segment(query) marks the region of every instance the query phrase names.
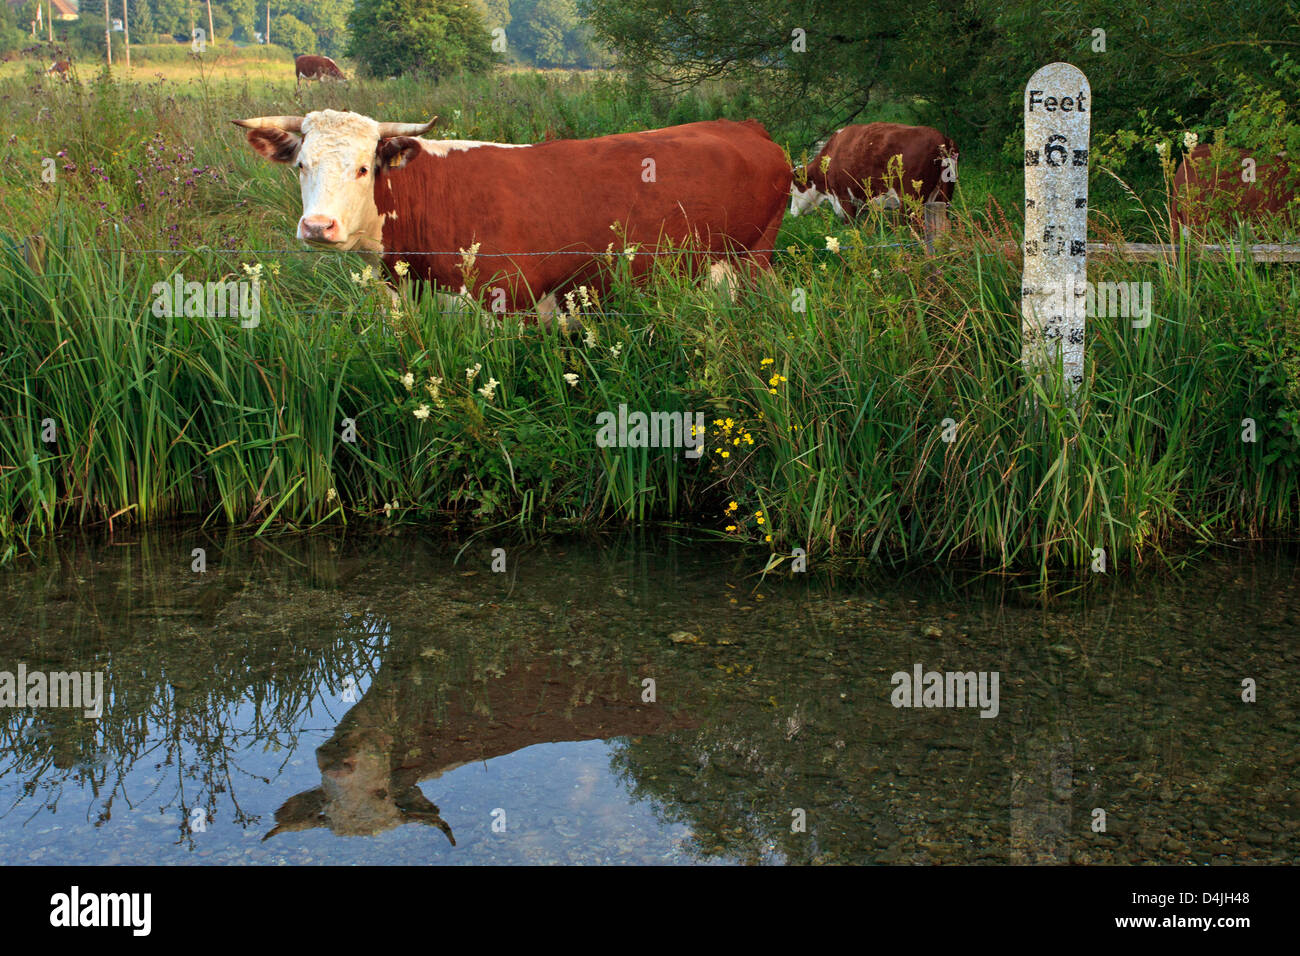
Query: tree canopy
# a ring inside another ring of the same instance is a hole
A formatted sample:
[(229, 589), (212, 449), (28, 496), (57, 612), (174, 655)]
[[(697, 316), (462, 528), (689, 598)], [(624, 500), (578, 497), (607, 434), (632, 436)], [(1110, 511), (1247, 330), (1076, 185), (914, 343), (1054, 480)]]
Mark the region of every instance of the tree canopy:
[(1282, 91), (1276, 61), (1282, 53), (1300, 54), (1300, 0), (1241, 0), (1233, 3), (1133, 4), (1128, 0), (1059, 0), (1048, 7), (1028, 0), (746, 0), (741, 17), (733, 0), (579, 0), (596, 33), (633, 70), (672, 84), (691, 84), (709, 77), (733, 77), (769, 94), (768, 103), (790, 116), (808, 115), (809, 137), (851, 121), (882, 100), (904, 98), (915, 105), (919, 117), (962, 141), (1001, 145), (1016, 131), (1022, 85), (1038, 67), (1058, 59), (1075, 63), (1089, 76), (1095, 101), (1105, 106), (1093, 118), (1095, 134), (1131, 125), (1141, 109), (1155, 122), (1176, 117), (1199, 117), (1210, 123), (1228, 121), (1233, 88), (1241, 76)]
[(478, 6), (465, 0), (357, 0), (348, 18), (351, 37), (347, 54), (356, 58), (364, 70), (372, 75), (385, 76), (415, 72), (436, 77), (463, 71), (482, 72), (491, 66), (495, 58), (490, 46), (490, 36)]

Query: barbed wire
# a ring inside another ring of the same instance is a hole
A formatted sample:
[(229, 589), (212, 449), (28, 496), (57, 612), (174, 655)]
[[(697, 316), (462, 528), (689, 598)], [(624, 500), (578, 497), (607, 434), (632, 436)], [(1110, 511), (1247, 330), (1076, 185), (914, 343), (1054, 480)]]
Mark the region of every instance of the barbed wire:
[[(511, 317), (521, 318), (536, 321), (539, 317), (538, 311), (519, 310), (504, 312), (493, 311), (470, 300), (463, 309), (420, 309), (418, 315), (430, 315), (471, 317), (477, 315), (496, 320)], [(391, 323), (393, 310), (287, 309), (295, 317), (332, 316), (374, 320)], [(660, 312), (639, 312), (587, 310), (578, 313), (577, 319), (627, 318), (632, 319), (662, 319), (672, 314), (671, 309)], [(130, 315), (86, 315), (62, 320), (65, 324), (76, 320), (97, 322), (118, 321), (133, 321), (144, 317), (151, 309), (151, 304), (141, 304)], [(247, 318), (236, 313), (223, 316), (197, 315), (192, 316), (178, 315), (156, 317), (176, 320), (221, 320), (242, 321)], [(573, 321), (576, 317), (563, 309), (556, 309), (554, 321)], [(261, 326), (266, 319), (266, 309), (257, 316), (257, 325), (245, 327), (250, 331)], [(844, 314), (844, 310), (834, 310), (836, 314)], [(408, 318), (408, 313), (403, 311), (402, 318)]]
[[(149, 255), (190, 255), (208, 253), (257, 256), (262, 255), (304, 254), (318, 255), (331, 252), (365, 254), (366, 250), (340, 250), (305, 248), (259, 249), (220, 249), (212, 247), (198, 247), (190, 249), (156, 249), (125, 247), (81, 246), (83, 250)], [(510, 258), (528, 256), (576, 255), (591, 258), (628, 258), (629, 253), (625, 251), (550, 250), (488, 253), (458, 250), (452, 251), (375, 251), (367, 254), (388, 256), (454, 256), (458, 258)], [(712, 255), (733, 258), (742, 258), (758, 254), (790, 254), (791, 246), (776, 248), (732, 251), (705, 249), (633, 250), (632, 256)], [(891, 248), (924, 245), (923, 239), (900, 242), (848, 245), (849, 249)], [(831, 250), (805, 246), (794, 248), (795, 252), (825, 253)]]

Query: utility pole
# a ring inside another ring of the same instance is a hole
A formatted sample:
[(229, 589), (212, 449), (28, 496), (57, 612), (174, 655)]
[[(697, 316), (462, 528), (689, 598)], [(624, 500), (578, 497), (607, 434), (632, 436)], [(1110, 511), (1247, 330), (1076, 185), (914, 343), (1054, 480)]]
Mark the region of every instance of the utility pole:
[(53, 22), (54, 18), (52, 6), (52, 0), (49, 0), (48, 7), (48, 11), (49, 15), (47, 19), (48, 33), (49, 42), (53, 43), (54, 39), (53, 28)]
[(265, 42), (268, 46), (271, 43), (270, 28), (270, 0), (267, 0), (266, 7)]
[(109, 0), (104, 0), (105, 35), (107, 64), (111, 67), (112, 63), (111, 50), (111, 24), (110, 17)]
[(125, 60), (125, 64), (129, 69), (130, 65), (130, 52), (129, 29), (127, 5), (127, 0), (122, 0), (124, 40)]
[(208, 42), (215, 46), (216, 40), (213, 24), (211, 4), (211, 0), (206, 0), (206, 4), (208, 25)]

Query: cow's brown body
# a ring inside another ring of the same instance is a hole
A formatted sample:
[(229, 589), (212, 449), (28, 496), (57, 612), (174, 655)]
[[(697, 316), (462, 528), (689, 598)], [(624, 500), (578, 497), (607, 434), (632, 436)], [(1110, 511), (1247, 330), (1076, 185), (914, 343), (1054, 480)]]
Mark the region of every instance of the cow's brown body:
[(50, 68), (45, 72), (58, 76), (62, 79), (68, 79), (71, 68), (71, 63), (67, 60), (57, 60), (51, 64)]
[[(730, 261), (767, 269), (792, 179), (783, 153), (758, 122), (715, 120), (644, 132), (611, 135), (588, 140), (559, 140), (516, 149), (486, 146), (437, 154), (426, 149), (412, 150), (409, 161), (375, 180), (375, 201), (383, 221), (383, 257), (390, 267), (405, 259), (412, 273), (453, 291), (459, 289), (504, 288), (508, 309), (530, 308), (545, 295), (581, 284), (604, 290), (611, 265), (627, 247), (636, 247), (628, 266), (634, 279), (648, 274), (655, 254), (689, 247), (689, 263), (697, 268)], [(457, 251), (478, 243), (472, 277)], [(416, 141), (398, 139), (380, 145), (380, 159)], [(405, 255), (426, 250), (435, 255)]]
[(831, 137), (808, 166), (807, 182), (821, 193), (834, 197), (846, 213), (853, 214), (868, 201), (899, 188), (899, 182), (889, 174), (890, 159), (899, 154), (902, 158), (902, 178), (900, 195), (922, 201), (950, 201), (953, 182), (943, 176), (945, 157), (956, 158), (957, 152), (952, 140), (933, 128), (882, 122), (844, 127)]
[[(1290, 205), (1300, 185), (1300, 170), (1281, 157), (1264, 158), (1238, 148), (1229, 148), (1227, 166), (1217, 169), (1212, 165), (1210, 145), (1197, 145), (1182, 159), (1175, 173), (1171, 208), (1175, 237), (1184, 226), (1199, 231), (1212, 224), (1233, 228), (1237, 220), (1255, 221), (1286, 220), (1293, 224), (1297, 221), (1296, 206)], [(1243, 161), (1254, 158), (1253, 183), (1242, 178), (1249, 167)]]
[(346, 78), (336, 63), (330, 57), (318, 55), (302, 55), (295, 58), (295, 67), (297, 82), (300, 86), (303, 79), (314, 80), (334, 79), (341, 80)]

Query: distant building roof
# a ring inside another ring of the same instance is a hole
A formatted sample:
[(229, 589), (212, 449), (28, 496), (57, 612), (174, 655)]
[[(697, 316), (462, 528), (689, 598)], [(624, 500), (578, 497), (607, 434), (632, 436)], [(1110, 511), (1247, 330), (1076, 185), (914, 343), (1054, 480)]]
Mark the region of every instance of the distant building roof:
[[(42, 8), (48, 8), (52, 3), (55, 19), (75, 19), (79, 17), (79, 10), (80, 0), (41, 0)], [(8, 0), (10, 7), (16, 7), (22, 5), (27, 0)]]

